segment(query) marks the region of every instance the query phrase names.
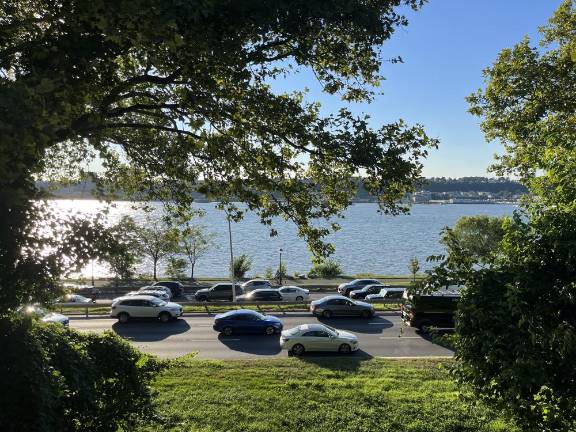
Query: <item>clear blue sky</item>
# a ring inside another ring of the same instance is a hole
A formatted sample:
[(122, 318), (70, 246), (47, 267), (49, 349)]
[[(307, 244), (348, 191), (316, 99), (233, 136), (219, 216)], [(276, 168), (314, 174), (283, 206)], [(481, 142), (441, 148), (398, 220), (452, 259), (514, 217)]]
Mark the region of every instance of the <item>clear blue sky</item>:
[[(467, 113), (468, 106), (464, 98), (483, 85), (482, 70), (493, 62), (501, 49), (513, 46), (527, 34), (536, 45), (538, 37), (537, 27), (545, 24), (556, 8), (561, 4), (561, 0), (431, 0), (417, 13), (408, 12), (409, 26), (399, 30), (383, 48), (383, 58), (390, 58), (401, 55), (405, 64), (383, 63), (382, 73), (386, 78), (381, 87), (384, 93), (371, 104), (356, 104), (352, 110), (357, 113), (365, 112), (371, 116), (374, 126), (401, 118), (410, 123), (423, 123), (429, 135), (441, 139), (440, 148), (432, 153), (425, 163), (424, 173), (425, 177), (440, 176), (453, 177), (490, 175), (485, 171), (491, 163), (495, 152), (501, 151), (499, 144), (486, 142), (479, 128), (479, 120)], [(311, 90), (307, 99), (321, 101), (323, 113), (335, 112), (343, 103), (337, 98), (323, 94), (311, 73), (302, 73), (286, 81), (274, 83), (274, 89), (284, 91), (307, 87)]]

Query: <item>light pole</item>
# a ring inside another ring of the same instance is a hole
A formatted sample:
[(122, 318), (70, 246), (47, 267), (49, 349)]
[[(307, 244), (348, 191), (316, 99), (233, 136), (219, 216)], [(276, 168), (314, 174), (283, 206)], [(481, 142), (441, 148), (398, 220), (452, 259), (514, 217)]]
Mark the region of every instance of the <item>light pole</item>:
[(279, 267), (278, 271), (279, 275), (279, 283), (281, 287), (282, 285), (283, 274), (282, 267), (282, 254), (283, 250), (281, 247), (279, 250)]
[(231, 285), (232, 291), (232, 301), (236, 303), (235, 281), (233, 261), (234, 260), (233, 256), (232, 235), (230, 217), (230, 215), (226, 212), (228, 224), (229, 236), (230, 261), (230, 276), (232, 287)]

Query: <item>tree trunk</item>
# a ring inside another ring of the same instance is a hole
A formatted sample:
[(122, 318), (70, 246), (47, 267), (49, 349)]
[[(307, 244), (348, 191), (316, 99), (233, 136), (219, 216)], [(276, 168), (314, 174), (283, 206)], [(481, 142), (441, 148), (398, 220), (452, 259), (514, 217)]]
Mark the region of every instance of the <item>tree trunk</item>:
[(157, 281), (157, 265), (158, 259), (153, 259), (153, 277), (154, 281)]
[(194, 280), (194, 272), (195, 262), (191, 262), (191, 269), (190, 276), (190, 280)]

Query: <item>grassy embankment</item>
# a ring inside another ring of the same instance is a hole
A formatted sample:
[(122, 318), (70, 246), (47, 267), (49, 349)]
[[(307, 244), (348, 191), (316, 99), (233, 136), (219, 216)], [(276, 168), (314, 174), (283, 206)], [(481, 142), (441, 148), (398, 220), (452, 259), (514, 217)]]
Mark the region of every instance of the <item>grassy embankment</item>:
[(188, 357), (174, 362), (172, 367), (160, 374), (154, 385), (157, 392), (156, 403), (163, 418), (159, 424), (140, 425), (139, 431), (236, 431), (240, 432), (307, 431), (371, 431), (450, 432), (494, 431), (520, 432), (511, 423), (482, 406), (470, 407), (463, 399), (458, 387), (451, 379), (447, 370), (448, 360), (398, 360), (339, 358), (226, 361), (201, 361)]

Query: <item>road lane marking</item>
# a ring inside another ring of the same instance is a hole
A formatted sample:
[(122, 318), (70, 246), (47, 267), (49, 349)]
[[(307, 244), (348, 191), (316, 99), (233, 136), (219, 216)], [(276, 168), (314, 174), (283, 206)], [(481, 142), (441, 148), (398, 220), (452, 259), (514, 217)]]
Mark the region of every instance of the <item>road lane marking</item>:
[(423, 338), (416, 336), (390, 336), (388, 337), (379, 337), (379, 339), (420, 339), (424, 340)]

